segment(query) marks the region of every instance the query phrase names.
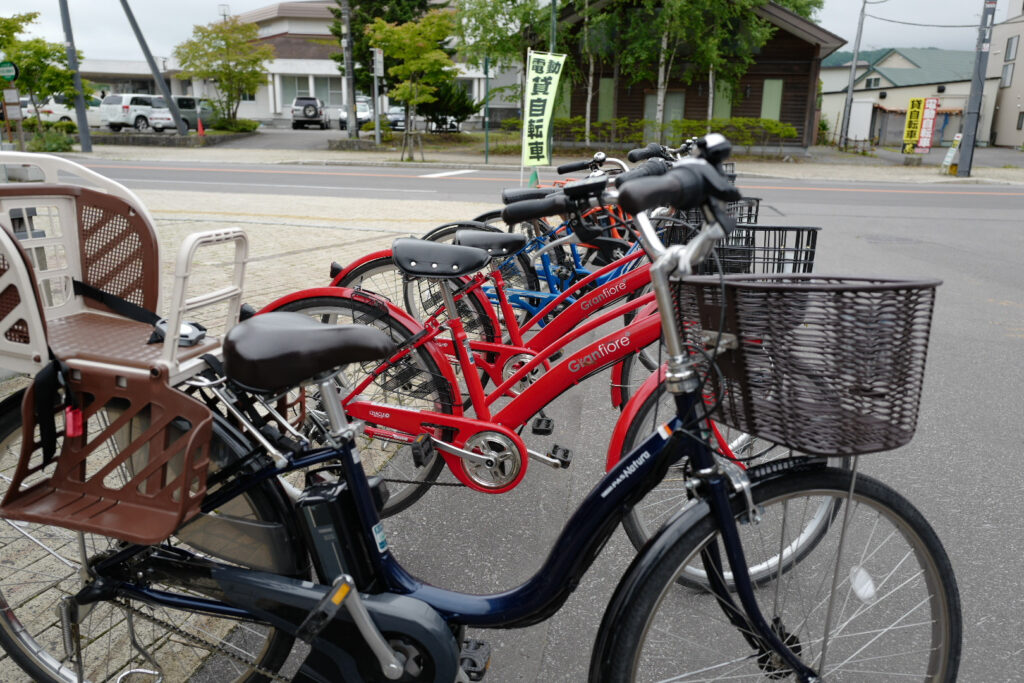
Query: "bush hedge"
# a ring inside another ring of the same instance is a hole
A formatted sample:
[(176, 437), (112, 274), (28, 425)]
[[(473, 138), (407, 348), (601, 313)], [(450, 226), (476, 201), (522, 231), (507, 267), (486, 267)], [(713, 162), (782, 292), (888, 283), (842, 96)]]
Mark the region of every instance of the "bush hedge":
[(215, 120), (210, 127), (220, 130), (231, 132), (253, 132), (259, 128), (260, 122), (253, 120), (240, 118), (236, 119), (219, 118)]
[[(764, 147), (797, 137), (797, 130), (793, 125), (769, 119), (735, 117), (727, 119), (697, 120), (675, 120), (661, 126), (650, 120), (635, 120), (622, 117), (611, 121), (591, 122), (590, 138), (593, 143), (626, 143), (640, 146), (659, 137), (663, 130), (670, 145), (678, 144), (684, 139), (706, 135), (709, 125), (711, 130), (726, 135), (734, 145), (746, 147), (748, 153), (755, 144)], [(583, 142), (586, 136), (584, 116), (553, 119), (554, 138), (556, 142)], [(519, 119), (508, 119), (502, 122), (502, 128), (506, 129), (506, 123), (514, 122), (516, 131), (522, 127)]]

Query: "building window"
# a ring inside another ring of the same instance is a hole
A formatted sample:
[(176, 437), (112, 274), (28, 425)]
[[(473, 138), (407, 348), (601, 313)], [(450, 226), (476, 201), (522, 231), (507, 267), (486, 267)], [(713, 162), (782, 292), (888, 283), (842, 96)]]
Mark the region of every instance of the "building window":
[(256, 92), (250, 93), (244, 93), (241, 97), (241, 101), (252, 102), (256, 100)]
[(1014, 63), (1007, 63), (1003, 65), (1002, 71), (1002, 75), (1000, 83), (1000, 88), (1006, 88), (1011, 86), (1013, 77)]
[(1008, 62), (1015, 60), (1019, 41), (1019, 35), (1015, 35), (1007, 39), (1004, 60)]
[(865, 87), (869, 89), (876, 88), (880, 87), (880, 77), (874, 77), (865, 79)]
[(1024, 112), (1018, 114), (1017, 125), (1016, 127), (1018, 131), (1024, 129)]
[(775, 120), (781, 120), (781, 111), (783, 88), (783, 79), (765, 79), (763, 83), (761, 110), (760, 118)]
[(324, 103), (330, 106), (340, 106), (344, 105), (342, 94), (342, 79), (340, 76), (336, 77), (326, 77), (318, 76), (314, 78), (315, 96), (322, 100)]

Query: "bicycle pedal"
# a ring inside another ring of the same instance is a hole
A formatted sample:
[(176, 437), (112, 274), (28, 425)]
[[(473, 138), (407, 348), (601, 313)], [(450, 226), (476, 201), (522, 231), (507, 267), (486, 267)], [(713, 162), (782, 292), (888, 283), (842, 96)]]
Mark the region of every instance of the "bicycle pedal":
[(558, 461), (563, 469), (570, 466), (572, 458), (572, 450), (557, 445), (553, 445), (548, 456)]
[(479, 681), (483, 679), (489, 667), (491, 655), (491, 647), (483, 641), (472, 639), (467, 639), (462, 646), (459, 657), (460, 667), (471, 681)]
[(413, 461), (416, 467), (422, 467), (436, 456), (437, 452), (429, 435), (425, 434), (420, 434), (409, 444), (412, 455)]
[(554, 424), (552, 419), (547, 417), (538, 417), (534, 419), (532, 426), (532, 433), (536, 435), (551, 435), (553, 432)]
[(330, 622), (340, 609), (343, 602), (353, 588), (351, 581), (346, 575), (340, 575), (334, 581), (330, 589), (302, 622), (296, 633), (296, 637), (305, 642), (311, 644), (316, 637)]

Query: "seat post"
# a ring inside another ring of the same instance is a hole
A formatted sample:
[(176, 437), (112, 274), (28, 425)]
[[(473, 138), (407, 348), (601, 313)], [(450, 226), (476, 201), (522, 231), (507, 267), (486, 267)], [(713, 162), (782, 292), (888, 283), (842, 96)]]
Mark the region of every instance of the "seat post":
[(343, 408), (338, 384), (335, 380), (336, 372), (326, 376), (318, 378), (316, 381), (328, 419), (330, 427), (330, 436), (335, 445), (339, 445), (350, 439), (354, 434)]

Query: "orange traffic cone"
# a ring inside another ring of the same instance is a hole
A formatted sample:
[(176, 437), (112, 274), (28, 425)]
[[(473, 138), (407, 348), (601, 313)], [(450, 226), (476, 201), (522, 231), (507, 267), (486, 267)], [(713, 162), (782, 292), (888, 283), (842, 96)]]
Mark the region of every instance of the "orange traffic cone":
[(203, 137), (205, 136), (205, 132), (202, 120), (197, 117), (197, 130), (198, 136)]

